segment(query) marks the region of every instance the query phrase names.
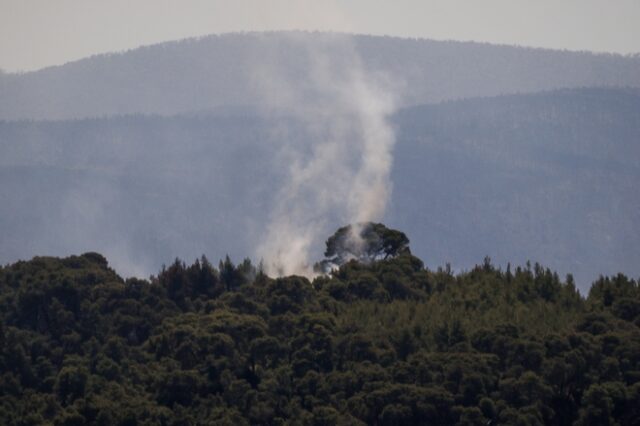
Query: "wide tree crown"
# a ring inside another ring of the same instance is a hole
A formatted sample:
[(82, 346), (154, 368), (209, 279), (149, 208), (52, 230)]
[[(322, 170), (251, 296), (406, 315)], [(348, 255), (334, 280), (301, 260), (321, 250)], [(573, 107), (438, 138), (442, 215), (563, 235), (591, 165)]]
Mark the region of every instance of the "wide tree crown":
[(409, 251), (409, 240), (403, 232), (388, 228), (381, 223), (365, 222), (339, 228), (326, 242), (325, 259), (321, 264), (325, 270), (328, 265), (339, 266), (353, 259), (365, 263), (397, 256), (402, 253)]

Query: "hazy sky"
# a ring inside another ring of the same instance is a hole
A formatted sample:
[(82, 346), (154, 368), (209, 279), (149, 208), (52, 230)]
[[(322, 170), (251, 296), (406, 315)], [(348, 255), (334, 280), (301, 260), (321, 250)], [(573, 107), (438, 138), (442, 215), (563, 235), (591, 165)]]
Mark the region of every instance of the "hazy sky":
[(565, 49), (635, 53), (640, 52), (640, 0), (342, 0), (175, 0), (0, 0), (0, 68), (6, 71), (29, 70), (62, 63), (97, 53), (124, 50), (147, 44), (199, 35), (237, 31), (295, 29), (323, 30), (442, 39), (486, 41), (490, 42)]

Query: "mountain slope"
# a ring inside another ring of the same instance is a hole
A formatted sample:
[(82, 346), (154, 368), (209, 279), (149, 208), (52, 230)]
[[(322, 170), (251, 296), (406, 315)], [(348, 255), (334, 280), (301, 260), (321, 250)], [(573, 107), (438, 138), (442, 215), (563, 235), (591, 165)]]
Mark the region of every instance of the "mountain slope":
[(400, 141), (396, 153), (393, 179), (396, 190), (389, 219), (410, 232), (420, 243), (414, 246), (420, 255), (439, 263), (450, 261), (456, 266), (467, 267), (483, 252), (504, 265), (507, 261), (522, 263), (529, 259), (551, 264), (563, 272), (575, 272), (582, 287), (599, 274), (623, 270), (633, 274), (640, 272), (634, 265), (640, 261), (640, 252), (634, 243), (640, 236), (640, 194), (637, 189), (640, 181), (640, 124), (640, 98), (637, 91), (616, 91), (596, 89), (583, 89), (465, 101), (408, 109), (399, 114), (397, 120)]
[(372, 75), (383, 75), (395, 86), (401, 105), (407, 106), (450, 99), (530, 92), (567, 87), (612, 86), (640, 86), (640, 58), (612, 55), (500, 46), (467, 42), (438, 41), (317, 33), (270, 33), (229, 34), (159, 44), (116, 54), (100, 55), (59, 66), (22, 74), (0, 74), (0, 119), (64, 119), (118, 114), (151, 113), (170, 115), (232, 105), (260, 105), (268, 103), (265, 82), (281, 75), (294, 90), (304, 90), (307, 76), (323, 54), (332, 59), (347, 54), (359, 55), (365, 70)]
[[(538, 261), (563, 273), (573, 272), (582, 290), (600, 274), (624, 273), (639, 275), (640, 199), (637, 188), (640, 177), (640, 95), (634, 90), (582, 89), (468, 100), (408, 108), (392, 117), (398, 138), (392, 175), (393, 195), (385, 222), (408, 233), (414, 252), (431, 266), (450, 262), (454, 267), (468, 268), (488, 254), (498, 263)], [(233, 109), (215, 114), (167, 117), (136, 116), (54, 122), (0, 122), (0, 234), (0, 263), (41, 254), (62, 254), (96, 250), (106, 253), (122, 273), (145, 276), (177, 256), (191, 260), (204, 253), (211, 258), (254, 256), (255, 243), (263, 237), (275, 195), (287, 177), (291, 148), (309, 152), (315, 141), (304, 125), (290, 117), (266, 117), (250, 110)], [(329, 218), (325, 234), (343, 224)], [(321, 241), (315, 251), (319, 260), (323, 249)]]

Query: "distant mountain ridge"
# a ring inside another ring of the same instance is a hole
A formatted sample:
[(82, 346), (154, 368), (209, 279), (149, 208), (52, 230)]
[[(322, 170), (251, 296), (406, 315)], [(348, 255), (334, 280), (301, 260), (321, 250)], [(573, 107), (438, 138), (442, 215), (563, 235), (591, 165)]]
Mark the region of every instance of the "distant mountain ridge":
[[(640, 251), (636, 245), (640, 235), (640, 198), (636, 187), (640, 177), (640, 95), (636, 89), (605, 89), (589, 88), (473, 99), (411, 107), (398, 111), (392, 119), (398, 141), (394, 153), (392, 201), (384, 223), (405, 231), (412, 241), (412, 251), (430, 266), (451, 263), (454, 268), (469, 268), (487, 255), (500, 265), (539, 261), (562, 274), (572, 272), (583, 291), (600, 274), (640, 274)], [(96, 250), (106, 253), (120, 273), (144, 276), (178, 256), (190, 261), (204, 253), (214, 261), (228, 254), (236, 261), (250, 255), (265, 226), (273, 195), (286, 179), (287, 166), (279, 155), (281, 147), (291, 143), (312, 145), (315, 141), (294, 118), (265, 116), (249, 109), (217, 109), (216, 113), (173, 116), (132, 116), (49, 122), (0, 122), (0, 235), (0, 264), (39, 254), (65, 254)], [(344, 224), (329, 220), (328, 232)], [(324, 247), (316, 247), (319, 261)]]
[(636, 90), (618, 90), (591, 88), (457, 101), (436, 105), (419, 106), (401, 111), (395, 118), (399, 142), (395, 154), (393, 178), (395, 192), (388, 221), (403, 227), (417, 242), (411, 246), (425, 258), (441, 262), (452, 261), (458, 267), (467, 267), (483, 252), (500, 263), (534, 261), (552, 262), (562, 273), (573, 272), (583, 288), (597, 275), (616, 270), (625, 270), (635, 276), (639, 274), (640, 251), (634, 242), (640, 237), (640, 197), (637, 189), (640, 176), (640, 92)]
[(551, 89), (599, 86), (640, 87), (640, 57), (513, 47), (467, 42), (440, 41), (373, 36), (319, 33), (276, 32), (217, 35), (147, 46), (121, 53), (100, 55), (58, 66), (21, 74), (0, 74), (0, 119), (65, 119), (142, 113), (147, 114), (173, 115), (226, 106), (260, 105), (265, 103), (256, 72), (260, 68), (275, 66), (287, 70), (287, 81), (294, 87), (303, 84), (311, 66), (305, 52), (318, 48), (329, 38), (351, 46), (361, 58), (364, 69), (371, 73), (387, 75), (397, 85), (400, 106), (409, 106), (446, 100), (516, 93), (528, 93)]

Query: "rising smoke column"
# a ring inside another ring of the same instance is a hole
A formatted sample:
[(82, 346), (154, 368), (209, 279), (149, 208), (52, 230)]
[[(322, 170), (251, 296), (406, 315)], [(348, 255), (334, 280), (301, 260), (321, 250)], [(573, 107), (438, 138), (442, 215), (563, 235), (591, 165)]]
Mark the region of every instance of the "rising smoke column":
[(289, 160), (287, 181), (274, 197), (274, 206), (264, 237), (258, 246), (257, 253), (269, 275), (313, 275), (310, 251), (315, 247), (321, 246), (329, 231), (328, 217), (336, 219), (343, 223), (357, 223), (382, 220), (391, 192), (390, 172), (395, 135), (387, 119), (395, 109), (390, 83), (383, 78), (364, 69), (350, 35), (290, 33), (286, 37), (286, 45), (303, 54), (304, 72), (303, 77), (290, 75), (276, 65), (263, 68), (257, 75), (268, 105), (293, 116), (303, 124), (314, 142), (306, 154), (302, 142), (289, 144), (283, 157)]

